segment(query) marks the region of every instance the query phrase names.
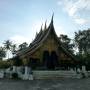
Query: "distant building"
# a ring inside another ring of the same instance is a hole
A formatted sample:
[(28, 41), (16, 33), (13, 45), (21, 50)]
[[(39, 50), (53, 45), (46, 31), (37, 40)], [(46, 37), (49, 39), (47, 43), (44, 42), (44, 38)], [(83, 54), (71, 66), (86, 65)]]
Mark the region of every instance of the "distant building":
[(67, 68), (75, 66), (76, 61), (74, 56), (68, 51), (66, 50), (57, 36), (54, 28), (53, 21), (53, 15), (50, 23), (48, 27), (47, 27), (45, 23), (45, 27), (43, 31), (41, 26), (41, 29), (39, 33), (38, 32), (35, 38), (29, 46), (29, 47), (23, 50), (18, 52), (17, 55), (24, 63), (25, 64), (29, 66), (33, 69), (48, 69), (52, 70), (60, 68), (58, 69), (69, 69)]

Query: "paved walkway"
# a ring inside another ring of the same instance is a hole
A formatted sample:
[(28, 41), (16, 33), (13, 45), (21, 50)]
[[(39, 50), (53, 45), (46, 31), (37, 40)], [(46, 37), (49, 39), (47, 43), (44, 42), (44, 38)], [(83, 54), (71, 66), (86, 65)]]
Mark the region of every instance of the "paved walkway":
[(87, 79), (63, 79), (59, 80), (61, 79), (57, 80), (37, 80), (29, 81), (15, 80), (0, 80), (0, 90), (90, 90), (90, 78), (85, 78)]

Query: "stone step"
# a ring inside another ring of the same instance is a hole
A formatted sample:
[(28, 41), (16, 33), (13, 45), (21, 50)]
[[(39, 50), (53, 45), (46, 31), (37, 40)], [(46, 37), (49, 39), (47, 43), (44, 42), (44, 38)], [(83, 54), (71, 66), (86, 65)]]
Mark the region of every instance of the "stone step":
[(33, 71), (33, 75), (34, 79), (49, 79), (53, 78), (51, 79), (56, 78), (73, 78), (77, 75), (76, 74), (75, 72), (67, 71)]

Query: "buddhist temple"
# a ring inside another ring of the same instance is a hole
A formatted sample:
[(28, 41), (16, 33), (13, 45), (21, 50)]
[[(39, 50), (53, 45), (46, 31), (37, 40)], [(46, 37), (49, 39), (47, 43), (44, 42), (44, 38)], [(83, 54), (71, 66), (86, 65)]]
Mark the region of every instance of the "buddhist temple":
[(75, 57), (67, 50), (65, 48), (62, 44), (55, 31), (55, 29), (53, 23), (53, 15), (50, 23), (48, 27), (47, 26), (45, 22), (45, 26), (43, 30), (41, 26), (41, 28), (40, 32), (36, 34), (36, 36), (34, 40), (30, 43), (29, 47), (28, 47), (25, 49), (17, 52), (17, 56), (21, 59), (19, 60), (26, 61), (28, 66), (29, 66), (33, 69), (44, 69), (42, 70), (47, 69), (54, 70), (59, 68), (60, 69), (67, 69), (69, 67), (75, 66), (74, 65), (76, 62)]

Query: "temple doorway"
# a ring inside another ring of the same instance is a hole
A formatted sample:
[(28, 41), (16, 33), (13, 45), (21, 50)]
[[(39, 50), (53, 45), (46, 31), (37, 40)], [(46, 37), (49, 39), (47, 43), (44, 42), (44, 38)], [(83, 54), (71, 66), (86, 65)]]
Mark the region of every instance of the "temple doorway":
[(58, 64), (58, 57), (55, 51), (52, 51), (50, 56), (51, 62), (51, 68), (54, 69), (55, 69), (56, 66), (57, 68)]
[(58, 57), (55, 51), (52, 51), (50, 54), (49, 51), (44, 51), (43, 56), (43, 62), (44, 66), (48, 69), (52, 70), (56, 69), (54, 68), (57, 67), (58, 63)]
[(49, 63), (48, 62), (50, 58), (49, 52), (48, 51), (44, 51), (43, 54), (43, 66), (47, 68), (49, 65), (48, 66)]

